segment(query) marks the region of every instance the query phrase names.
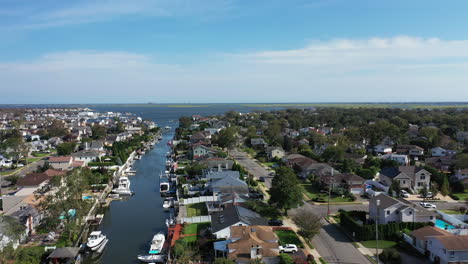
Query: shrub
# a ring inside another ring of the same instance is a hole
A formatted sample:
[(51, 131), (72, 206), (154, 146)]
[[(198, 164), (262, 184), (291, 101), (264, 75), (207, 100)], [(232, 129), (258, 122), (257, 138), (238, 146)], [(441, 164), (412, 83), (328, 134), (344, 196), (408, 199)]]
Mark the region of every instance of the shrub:
[(294, 260), (293, 259), (290, 255), (282, 253), (282, 255), (281, 253), (279, 257), (280, 259), (279, 264), (294, 264)]
[(386, 250), (385, 248), (381, 254), (379, 254), (379, 259), (381, 259), (384, 263), (389, 264), (398, 264), (402, 263), (402, 260), (400, 254), (396, 249), (392, 248), (387, 248)]

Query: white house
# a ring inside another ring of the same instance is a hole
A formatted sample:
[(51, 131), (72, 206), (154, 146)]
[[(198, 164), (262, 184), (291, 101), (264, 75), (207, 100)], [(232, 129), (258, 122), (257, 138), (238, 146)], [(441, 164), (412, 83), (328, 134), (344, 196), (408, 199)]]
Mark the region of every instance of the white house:
[(284, 157), (285, 156), (285, 152), (282, 147), (270, 147), (272, 148), (268, 148), (267, 151), (268, 159), (272, 159), (276, 158), (280, 159)]
[(451, 263), (468, 263), (468, 235), (464, 235), (460, 236), (456, 235), (448, 235), (446, 236), (438, 236), (428, 237), (427, 245), (427, 249), (430, 253), (429, 258), (436, 263), (444, 264)]
[(434, 157), (439, 157), (446, 156), (446, 150), (443, 148), (439, 147), (435, 147), (431, 149), (431, 155)]
[(13, 164), (12, 160), (10, 159), (5, 158), (4, 156), (0, 155), (0, 167), (3, 167), (8, 168), (12, 166)]
[(385, 154), (393, 152), (392, 151), (392, 147), (391, 147), (387, 145), (380, 145), (382, 144), (374, 146), (374, 152), (381, 154)]
[(409, 159), (408, 155), (400, 154), (386, 154), (378, 157), (381, 159), (387, 160), (391, 160), (395, 161), (400, 165), (408, 165), (409, 163)]
[(105, 153), (94, 150), (87, 150), (89, 151), (84, 150), (72, 154), (74, 158), (74, 160), (78, 161), (82, 161), (86, 164), (89, 162), (91, 162), (105, 155)]
[(243, 207), (237, 205), (227, 204), (224, 210), (219, 212), (215, 212), (211, 217), (211, 222), (212, 232), (218, 239), (223, 238), (229, 238), (231, 235), (231, 226), (239, 226), (262, 225), (267, 225), (269, 221), (257, 214), (257, 213)]
[(399, 223), (402, 222), (431, 222), (435, 223), (436, 219), (436, 214), (420, 206), (407, 201), (403, 199), (397, 199), (389, 196), (385, 194), (379, 194), (379, 195), (372, 197), (369, 203), (369, 218), (374, 220), (378, 219), (378, 224), (385, 224), (395, 222)]

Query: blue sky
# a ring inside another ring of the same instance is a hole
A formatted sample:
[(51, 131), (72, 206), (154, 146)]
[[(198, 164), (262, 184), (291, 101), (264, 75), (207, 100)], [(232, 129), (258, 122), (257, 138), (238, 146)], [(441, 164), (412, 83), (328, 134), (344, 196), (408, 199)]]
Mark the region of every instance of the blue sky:
[(466, 101), (468, 97), (468, 1), (426, 1), (292, 0), (285, 1), (265, 0), (80, 0), (70, 1), (48, 0), (0, 0), (0, 103), (144, 103), (150, 101), (164, 103), (247, 102), (432, 101)]

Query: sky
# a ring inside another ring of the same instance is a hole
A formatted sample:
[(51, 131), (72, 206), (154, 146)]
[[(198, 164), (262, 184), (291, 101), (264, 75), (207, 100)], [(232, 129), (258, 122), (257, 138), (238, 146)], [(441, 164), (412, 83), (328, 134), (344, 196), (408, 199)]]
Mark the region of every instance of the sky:
[(202, 103), (271, 102), (387, 102), (468, 101), (468, 1), (404, 0), (381, 1), (371, 0), (115, 0), (0, 0), (0, 104), (81, 103)]

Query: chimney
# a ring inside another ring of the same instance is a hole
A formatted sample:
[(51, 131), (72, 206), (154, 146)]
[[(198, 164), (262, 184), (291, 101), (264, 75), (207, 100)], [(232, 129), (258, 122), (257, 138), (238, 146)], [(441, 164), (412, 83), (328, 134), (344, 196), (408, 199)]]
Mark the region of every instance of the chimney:
[(261, 251), (262, 247), (258, 245), (254, 246), (251, 247), (250, 258), (253, 259), (262, 259)]
[(222, 171), (221, 166), (221, 164), (218, 164), (218, 171)]

